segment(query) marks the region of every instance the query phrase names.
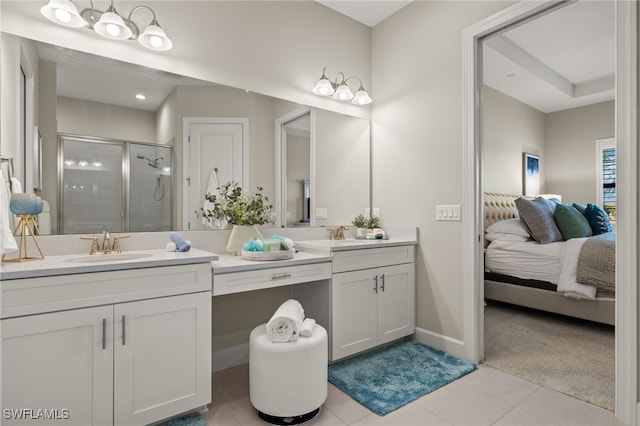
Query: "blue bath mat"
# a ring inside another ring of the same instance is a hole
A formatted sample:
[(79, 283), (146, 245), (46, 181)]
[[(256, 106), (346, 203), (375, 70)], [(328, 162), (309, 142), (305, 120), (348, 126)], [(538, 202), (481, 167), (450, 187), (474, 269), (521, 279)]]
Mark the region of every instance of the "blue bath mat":
[(414, 341), (404, 341), (387, 347), (330, 365), (328, 371), (328, 377), (330, 382), (376, 414), (383, 415), (395, 410), (416, 399), (475, 370), (476, 365)]
[(166, 422), (162, 423), (156, 426), (206, 426), (206, 423), (202, 416), (199, 412), (193, 412), (183, 416), (172, 419)]

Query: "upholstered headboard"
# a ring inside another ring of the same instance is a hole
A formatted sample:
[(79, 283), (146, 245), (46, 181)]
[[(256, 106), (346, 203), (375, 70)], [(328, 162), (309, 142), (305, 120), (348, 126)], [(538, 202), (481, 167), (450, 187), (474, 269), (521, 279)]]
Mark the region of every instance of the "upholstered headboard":
[(522, 195), (484, 192), (484, 229), (497, 221), (511, 219), (517, 217), (517, 209), (514, 201)]

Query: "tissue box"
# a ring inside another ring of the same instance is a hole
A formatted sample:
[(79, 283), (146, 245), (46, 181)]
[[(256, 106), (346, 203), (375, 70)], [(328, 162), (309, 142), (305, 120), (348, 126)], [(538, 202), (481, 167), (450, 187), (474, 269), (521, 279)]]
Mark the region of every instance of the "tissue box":
[(41, 199), (33, 194), (19, 193), (15, 193), (11, 195), (10, 202), (9, 206), (12, 213), (18, 215), (37, 215), (41, 213), (43, 209), (43, 203)]

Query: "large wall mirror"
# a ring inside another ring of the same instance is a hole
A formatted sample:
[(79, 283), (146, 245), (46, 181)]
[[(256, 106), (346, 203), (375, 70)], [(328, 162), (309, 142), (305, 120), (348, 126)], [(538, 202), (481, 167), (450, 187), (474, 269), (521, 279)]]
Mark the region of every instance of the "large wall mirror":
[[(137, 144), (158, 150), (161, 146), (171, 147), (160, 154), (129, 153), (123, 156), (123, 169), (140, 168), (148, 177), (148, 192), (142, 188), (140, 194), (151, 197), (144, 210), (154, 209), (153, 202), (165, 203), (170, 199), (170, 229), (202, 229), (196, 217), (186, 217), (204, 202), (204, 194), (193, 195), (187, 188), (203, 178), (191, 171), (184, 158), (188, 153), (189, 134), (185, 132), (184, 119), (235, 119), (244, 123), (243, 187), (250, 192), (261, 186), (274, 205), (287, 205), (276, 188), (284, 182), (296, 181), (289, 221), (279, 221), (276, 226), (330, 226), (350, 223), (353, 217), (370, 207), (370, 120), (309, 107), (309, 137), (314, 143), (306, 149), (287, 150), (286, 169), (297, 175), (290, 177), (277, 173), (276, 135), (280, 132), (278, 118), (307, 107), (292, 102), (210, 82), (193, 79), (2, 33), (3, 45), (12, 46), (21, 53), (11, 56), (3, 55), (1, 74), (14, 72), (25, 59), (32, 63), (36, 102), (34, 123), (41, 137), (42, 173), (42, 197), (51, 205), (51, 233), (72, 232), (73, 227), (59, 227), (58, 213), (64, 207), (59, 204), (65, 155), (61, 148), (65, 138), (78, 137), (97, 142), (120, 143), (127, 147)], [(224, 169), (231, 168), (223, 154), (213, 153), (203, 159), (203, 168), (220, 169), (220, 178), (226, 182), (236, 175)], [(102, 149), (102, 145), (86, 143), (89, 158)], [(23, 161), (26, 177), (36, 173), (31, 162)], [(121, 213), (133, 223), (139, 214), (132, 210)], [(165, 170), (148, 166), (161, 156)], [(169, 195), (156, 202), (158, 184)], [(100, 223), (91, 231), (84, 225), (81, 232), (102, 232)], [(2, 154), (16, 152), (18, 148), (2, 146)], [(13, 120), (7, 121), (3, 116), (2, 126), (12, 126)], [(165, 214), (163, 224), (158, 230), (167, 230)], [(91, 218), (77, 218), (85, 223), (91, 223)], [(207, 189), (207, 182), (197, 182), (200, 187)], [(74, 152), (79, 159), (82, 153)]]

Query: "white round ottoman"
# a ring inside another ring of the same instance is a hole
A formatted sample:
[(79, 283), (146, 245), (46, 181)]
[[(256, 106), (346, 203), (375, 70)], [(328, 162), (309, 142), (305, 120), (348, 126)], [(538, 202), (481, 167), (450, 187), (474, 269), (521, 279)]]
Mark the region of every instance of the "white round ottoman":
[(319, 411), (327, 396), (328, 347), (326, 330), (318, 324), (310, 337), (300, 337), (295, 342), (273, 343), (266, 334), (266, 323), (255, 328), (250, 335), (250, 357), (249, 361), (250, 401), (260, 417), (269, 423), (287, 425), (298, 424), (313, 418)]

